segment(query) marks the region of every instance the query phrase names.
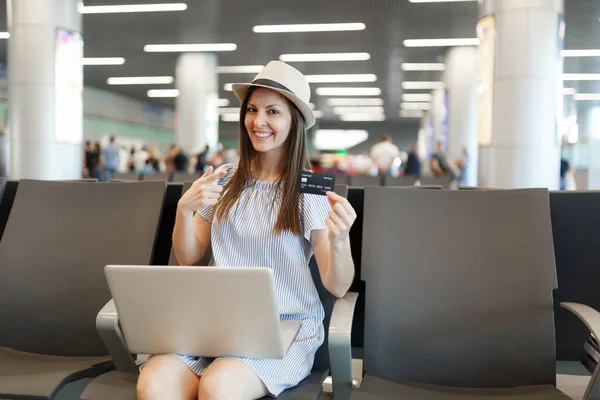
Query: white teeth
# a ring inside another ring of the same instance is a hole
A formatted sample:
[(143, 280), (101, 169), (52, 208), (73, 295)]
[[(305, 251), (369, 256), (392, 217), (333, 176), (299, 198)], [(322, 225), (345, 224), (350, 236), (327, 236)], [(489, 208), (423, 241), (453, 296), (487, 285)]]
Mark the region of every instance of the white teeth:
[(268, 137), (272, 135), (272, 133), (268, 132), (256, 132), (255, 130), (254, 134), (258, 137), (260, 138), (264, 138)]

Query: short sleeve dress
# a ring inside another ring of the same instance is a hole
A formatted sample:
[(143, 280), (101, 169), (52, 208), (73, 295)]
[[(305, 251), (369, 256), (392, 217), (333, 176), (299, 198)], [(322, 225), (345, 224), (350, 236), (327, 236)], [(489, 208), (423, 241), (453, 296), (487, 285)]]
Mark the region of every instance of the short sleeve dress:
[[(273, 269), (278, 309), (281, 320), (301, 320), (302, 324), (299, 333), (283, 359), (256, 359), (238, 358), (253, 369), (274, 397), (283, 391), (296, 385), (310, 374), (315, 354), (324, 340), (324, 311), (308, 265), (313, 253), (310, 239), (312, 230), (326, 229), (326, 220), (330, 207), (327, 197), (309, 194), (301, 194), (299, 207), (301, 218), (302, 238), (288, 231), (275, 235), (273, 230), (280, 208), (282, 188), (278, 183), (256, 180), (247, 183), (241, 195), (225, 220), (213, 220), (214, 206), (198, 210), (201, 216), (212, 223), (211, 240), (213, 255), (212, 266), (245, 267), (265, 266)], [(197, 375), (201, 375), (215, 358), (178, 355)], [(227, 174), (217, 182), (224, 186), (232, 177), (237, 167), (231, 163), (219, 168), (227, 170)]]

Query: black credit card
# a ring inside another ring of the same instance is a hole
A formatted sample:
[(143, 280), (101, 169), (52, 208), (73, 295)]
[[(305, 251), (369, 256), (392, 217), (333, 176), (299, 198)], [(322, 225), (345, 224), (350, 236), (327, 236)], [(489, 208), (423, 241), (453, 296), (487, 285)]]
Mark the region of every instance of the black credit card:
[(299, 192), (304, 193), (322, 195), (326, 195), (326, 191), (334, 191), (335, 187), (335, 175), (304, 170), (300, 172), (299, 183)]

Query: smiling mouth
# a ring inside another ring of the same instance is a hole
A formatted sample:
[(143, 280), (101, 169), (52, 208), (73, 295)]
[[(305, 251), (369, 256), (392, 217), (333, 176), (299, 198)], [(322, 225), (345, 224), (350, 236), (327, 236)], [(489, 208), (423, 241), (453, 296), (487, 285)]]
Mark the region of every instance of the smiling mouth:
[(271, 132), (262, 132), (254, 131), (253, 133), (257, 138), (264, 139), (271, 137), (274, 134)]

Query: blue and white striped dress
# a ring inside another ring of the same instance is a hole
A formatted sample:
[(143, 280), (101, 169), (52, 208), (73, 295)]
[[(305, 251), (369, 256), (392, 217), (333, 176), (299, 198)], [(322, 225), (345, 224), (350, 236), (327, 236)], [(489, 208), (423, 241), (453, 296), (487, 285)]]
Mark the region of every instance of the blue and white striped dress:
[[(272, 396), (277, 396), (283, 391), (296, 385), (310, 374), (315, 354), (324, 339), (324, 310), (312, 278), (308, 264), (313, 253), (310, 239), (312, 230), (326, 229), (326, 220), (330, 207), (327, 197), (309, 194), (301, 194), (300, 210), (303, 239), (288, 231), (274, 236), (273, 231), (280, 207), (282, 189), (276, 182), (254, 181), (247, 185), (226, 219), (221, 221), (213, 220), (213, 206), (198, 211), (202, 217), (212, 223), (211, 238), (213, 257), (211, 265), (239, 267), (267, 266), (273, 269), (278, 308), (281, 320), (302, 320), (302, 325), (294, 342), (290, 347), (284, 359), (257, 359), (237, 358), (252, 368), (263, 382)], [(198, 376), (215, 360), (210, 358), (178, 355)], [(229, 164), (221, 167), (227, 169), (228, 174), (217, 182), (223, 186), (233, 175), (237, 166)]]

